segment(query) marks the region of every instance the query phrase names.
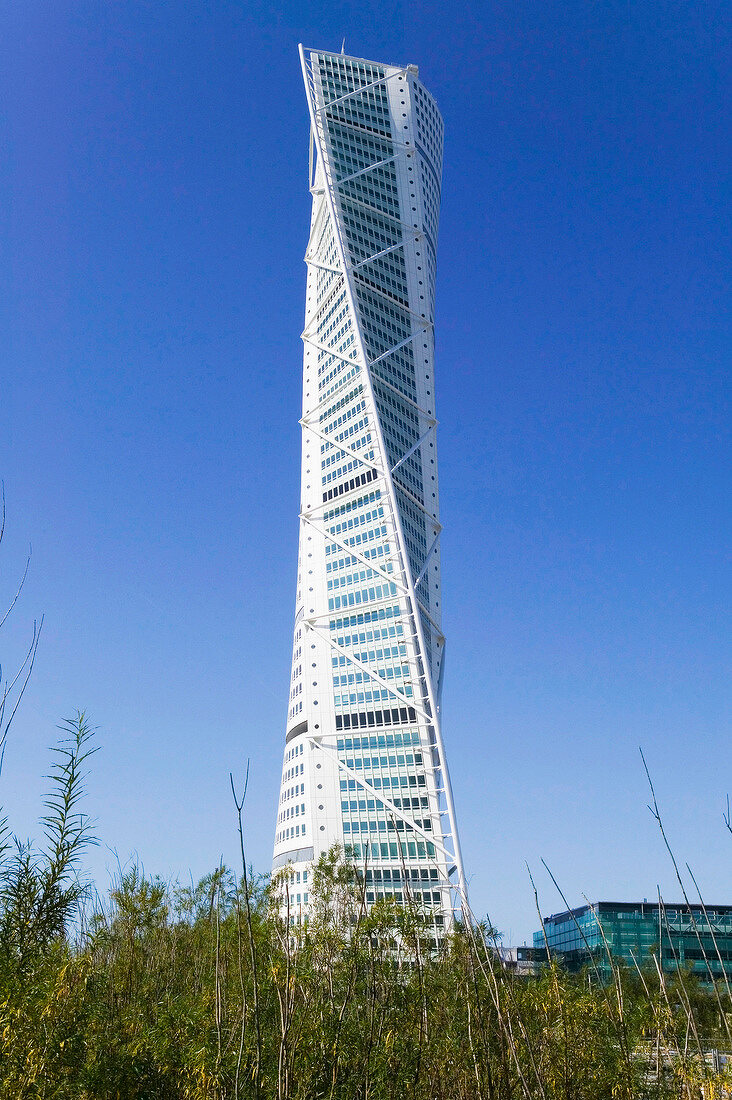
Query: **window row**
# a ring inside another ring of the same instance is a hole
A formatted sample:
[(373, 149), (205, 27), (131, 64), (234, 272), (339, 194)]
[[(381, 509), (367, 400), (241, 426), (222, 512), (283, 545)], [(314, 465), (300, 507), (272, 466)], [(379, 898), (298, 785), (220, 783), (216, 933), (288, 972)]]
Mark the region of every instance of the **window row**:
[[(340, 708), (349, 708), (355, 706), (398, 702), (398, 698), (393, 692), (383, 688), (376, 688), (369, 690), (364, 690), (342, 694), (335, 694), (334, 699), (334, 706)], [(400, 689), (401, 693), (406, 696), (413, 696), (412, 686), (409, 684)]]
[(356, 712), (349, 714), (336, 715), (336, 729), (340, 730), (404, 724), (416, 722), (416, 712), (413, 707), (406, 707), (402, 706), (383, 710)]
[(422, 765), (423, 757), (421, 752), (407, 752), (399, 754), (385, 756), (344, 758), (345, 765), (353, 770), (384, 768), (393, 768), (417, 765)]
[[(377, 622), (401, 616), (402, 612), (399, 604), (363, 612), (329, 621), (329, 630), (332, 632), (359, 626), (373, 624)], [(348, 644), (347, 640), (339, 643), (340, 644)], [(353, 635), (352, 641), (356, 641), (356, 635)], [(366, 633), (366, 640), (371, 640)], [(359, 640), (362, 635), (358, 634)]]
[(422, 841), (380, 842), (369, 840), (370, 841), (349, 844), (346, 848), (346, 853), (354, 859), (359, 861), (367, 859), (374, 860), (388, 859), (392, 861), (402, 857), (413, 859), (435, 858), (435, 845), (429, 841)]
[(332, 535), (336, 535), (353, 530), (360, 526), (364, 526), (384, 518), (384, 508), (381, 506), (370, 511), (361, 514), (327, 528), (328, 533)]
[[(385, 776), (373, 776), (369, 781), (375, 790), (397, 788), (403, 789), (408, 788), (426, 788), (426, 778), (424, 774), (417, 775)], [(359, 785), (356, 779), (340, 779), (340, 792), (356, 790)]]
[(397, 586), (393, 583), (389, 582), (362, 590), (345, 594), (341, 596), (332, 597), (328, 599), (328, 608), (330, 612), (344, 607), (351, 607), (385, 598), (390, 598), (397, 595)]
[[(412, 823), (400, 819), (394, 820), (390, 819), (372, 820), (366, 821), (352, 821), (344, 820), (342, 824), (344, 834), (356, 834), (376, 832), (380, 833), (393, 832), (415, 832)], [(415, 820), (414, 825), (427, 831), (432, 831), (432, 823), (430, 818), (423, 820)]]
[(386, 666), (375, 668), (368, 672), (356, 668), (351, 672), (333, 676), (333, 688), (338, 688), (371, 683), (374, 675), (378, 675), (382, 680), (405, 679), (411, 674), (407, 664), (396, 666)]
[[(400, 644), (376, 650), (371, 650), (353, 654), (353, 657), (365, 663), (406, 656), (406, 645)], [(345, 655), (341, 654), (332, 658), (332, 668), (338, 667), (343, 668), (349, 663), (349, 658)]]
[(304, 821), (302, 823), (287, 827), (276, 833), (276, 843), (280, 843), (285, 840), (291, 839), (294, 837), (303, 837), (306, 833), (306, 827)]
[(398, 747), (421, 744), (419, 731), (415, 729), (411, 731), (398, 732), (341, 738), (337, 739), (337, 747), (338, 751), (348, 750), (369, 749)]
[[(383, 804), (371, 798), (362, 798), (358, 799), (345, 800), (341, 802), (341, 809), (343, 813), (349, 812), (353, 814), (357, 811), (363, 812), (383, 808)], [(394, 796), (390, 799), (397, 808), (408, 810), (428, 808), (428, 800), (427, 796), (402, 798)]]
[[(349, 546), (360, 546), (387, 536), (387, 529), (385, 525), (362, 532), (358, 532), (354, 536), (344, 540)], [(339, 545), (328, 543), (325, 548), (326, 557), (343, 549)], [(384, 548), (388, 553), (388, 545)]]

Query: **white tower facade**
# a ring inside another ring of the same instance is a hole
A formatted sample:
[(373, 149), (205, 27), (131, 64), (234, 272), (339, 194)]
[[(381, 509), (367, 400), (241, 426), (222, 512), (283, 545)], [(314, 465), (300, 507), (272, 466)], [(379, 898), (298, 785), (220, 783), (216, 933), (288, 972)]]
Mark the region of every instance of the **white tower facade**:
[(397, 67), (301, 47), (300, 54), (311, 123), (310, 184), (313, 202), (307, 264), (302, 433), (302, 475), (298, 573), (291, 684), (272, 870), (288, 867), (291, 920), (306, 917), (313, 861), (337, 842), (363, 871), (368, 904), (386, 896), (417, 901), (429, 913), (437, 931), (448, 928), (464, 893), (464, 878), (451, 789), (440, 726), (440, 707), (445, 641), (441, 628), (440, 535), (434, 388), (434, 299), (443, 133), (441, 116), (413, 66)]

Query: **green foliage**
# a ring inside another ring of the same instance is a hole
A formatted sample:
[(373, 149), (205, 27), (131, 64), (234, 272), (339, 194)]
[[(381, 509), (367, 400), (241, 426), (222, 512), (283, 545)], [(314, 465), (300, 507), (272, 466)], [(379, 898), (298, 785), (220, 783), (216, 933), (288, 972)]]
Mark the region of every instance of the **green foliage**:
[(4, 828), (0, 846), (0, 972), (22, 977), (34, 958), (62, 937), (86, 888), (77, 873), (85, 848), (94, 842), (87, 817), (79, 811), (79, 805), (84, 793), (85, 764), (95, 751), (90, 745), (93, 734), (83, 713), (79, 712), (74, 719), (67, 720), (61, 727), (66, 735), (53, 751), (55, 756), (50, 775), (51, 789), (44, 803), (47, 812), (41, 819), (45, 835), (45, 846), (39, 850), (30, 841), (23, 843)]
[(120, 875), (103, 904), (85, 921), (74, 920), (85, 892), (78, 873), (84, 848), (91, 840), (87, 819), (78, 811), (91, 732), (80, 714), (60, 746), (44, 817), (45, 843), (42, 850), (7, 837), (0, 867), (0, 1100), (347, 1100), (653, 1100), (729, 1096), (730, 1083), (705, 1053), (725, 1043), (717, 1000), (685, 974), (662, 984), (654, 973), (618, 974), (604, 987), (589, 974), (571, 976), (552, 964), (534, 979), (518, 978), (505, 969), (495, 949), (496, 930), (480, 925), (458, 925), (437, 953), (430, 949), (430, 928), (416, 904), (381, 901), (367, 911), (360, 875), (337, 848), (322, 858), (312, 874), (310, 923), (300, 925), (280, 910), (281, 885), (219, 866), (196, 885), (171, 887), (134, 866)]

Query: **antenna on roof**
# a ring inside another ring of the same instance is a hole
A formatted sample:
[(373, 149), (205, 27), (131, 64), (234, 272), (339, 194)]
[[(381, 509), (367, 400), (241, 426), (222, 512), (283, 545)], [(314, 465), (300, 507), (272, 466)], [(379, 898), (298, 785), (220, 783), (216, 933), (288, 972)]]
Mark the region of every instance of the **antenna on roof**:
[(341, 55), (345, 55), (345, 36), (342, 41), (341, 54)]

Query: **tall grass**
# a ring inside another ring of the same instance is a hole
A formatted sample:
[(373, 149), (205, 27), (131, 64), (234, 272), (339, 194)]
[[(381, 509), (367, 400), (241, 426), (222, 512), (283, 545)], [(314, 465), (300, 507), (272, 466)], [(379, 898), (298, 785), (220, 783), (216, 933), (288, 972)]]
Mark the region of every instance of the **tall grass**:
[(135, 867), (120, 874), (102, 900), (85, 888), (81, 876), (85, 848), (93, 839), (80, 808), (84, 771), (91, 753), (91, 732), (84, 715), (76, 715), (59, 747), (44, 818), (45, 842), (41, 848), (25, 847), (7, 835), (0, 859), (0, 1097), (4, 1100), (185, 1100), (252, 1098), (355, 1100), (593, 1100), (729, 1096), (732, 1080), (710, 1051), (727, 1047), (731, 1008), (728, 988), (706, 990), (691, 973), (664, 974), (659, 959), (630, 973), (613, 964), (610, 983), (567, 973), (551, 958), (536, 978), (518, 978), (500, 961), (493, 928), (466, 918), (436, 953), (429, 950), (430, 926), (415, 903), (382, 900), (368, 910), (359, 874), (334, 848), (312, 874), (310, 923), (292, 926), (272, 901), (272, 885), (247, 866), (244, 845), (244, 796), (234, 792), (243, 864), (237, 871), (220, 865), (194, 886), (171, 886)]

